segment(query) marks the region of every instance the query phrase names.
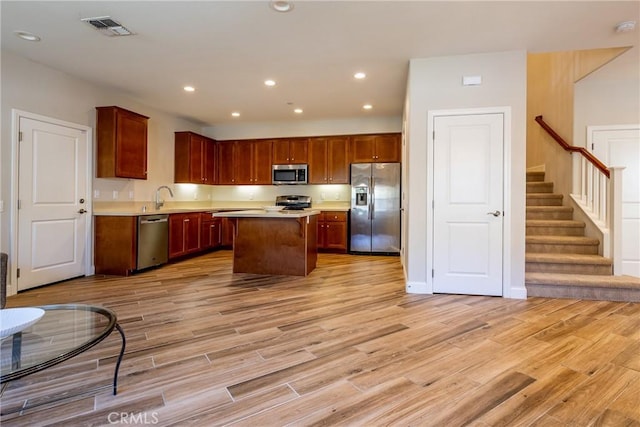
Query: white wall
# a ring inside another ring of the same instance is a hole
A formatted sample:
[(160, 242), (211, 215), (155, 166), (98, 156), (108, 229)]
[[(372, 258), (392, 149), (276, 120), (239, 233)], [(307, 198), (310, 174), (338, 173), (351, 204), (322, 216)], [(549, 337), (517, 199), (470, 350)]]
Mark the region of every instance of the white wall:
[[(429, 224), (432, 224), (432, 214), (428, 206), (432, 199), (427, 167), (431, 163), (428, 134), (431, 130), (427, 120), (427, 112), (435, 110), (443, 110), (510, 106), (512, 116), (510, 146), (504, 149), (510, 153), (509, 167), (504, 173), (511, 190), (505, 196), (505, 215), (509, 216), (510, 229), (504, 231), (510, 238), (504, 249), (509, 269), (504, 281), (507, 285), (504, 297), (526, 298), (524, 283), (525, 219), (526, 92), (526, 51), (509, 52), (416, 59), (411, 60), (405, 114), (408, 120), (406, 137), (407, 162), (405, 166), (407, 203), (408, 240), (405, 244), (405, 268), (407, 276), (407, 288), (408, 292), (431, 293), (433, 288), (430, 273), (432, 256)], [(462, 87), (462, 76), (482, 75), (482, 85)]]
[(573, 145), (585, 147), (586, 142), (586, 126), (633, 124), (640, 124), (640, 48), (636, 46), (630, 49), (609, 63), (577, 82), (574, 87), (574, 133)]

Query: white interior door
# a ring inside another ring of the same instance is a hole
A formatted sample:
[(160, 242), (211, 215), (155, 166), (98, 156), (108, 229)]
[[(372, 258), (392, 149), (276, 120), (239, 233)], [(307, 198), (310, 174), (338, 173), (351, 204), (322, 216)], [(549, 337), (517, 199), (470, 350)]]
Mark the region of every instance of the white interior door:
[(85, 270), (87, 213), (82, 212), (88, 210), (87, 177), (87, 160), (88, 136), (85, 130), (28, 118), (19, 117), (18, 179), (18, 228), (17, 232), (18, 258), (18, 291), (45, 284), (83, 275)]
[(503, 182), (504, 114), (474, 114), (455, 116), (438, 116), (434, 118), (434, 142), (433, 219), (433, 289), (435, 293), (471, 294), (501, 296), (503, 292)]
[(622, 175), (622, 274), (640, 277), (640, 145), (640, 126), (623, 129), (607, 128), (598, 126), (590, 129), (592, 152), (608, 166), (625, 166)]

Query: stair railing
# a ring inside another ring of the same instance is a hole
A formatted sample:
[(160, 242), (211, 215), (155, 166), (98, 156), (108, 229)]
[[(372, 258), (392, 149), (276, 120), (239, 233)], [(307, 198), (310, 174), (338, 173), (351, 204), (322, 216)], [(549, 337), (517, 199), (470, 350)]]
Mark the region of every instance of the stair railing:
[(580, 172), (572, 174), (574, 178), (573, 189), (580, 189), (580, 194), (571, 194), (576, 203), (593, 222), (603, 235), (603, 256), (611, 258), (613, 262), (613, 272), (617, 275), (621, 274), (622, 260), (621, 254), (622, 242), (622, 175), (623, 167), (607, 167), (590, 152), (583, 147), (576, 147), (569, 144), (550, 127), (540, 114), (535, 120), (563, 149), (571, 154), (576, 153), (580, 154), (579, 164)]

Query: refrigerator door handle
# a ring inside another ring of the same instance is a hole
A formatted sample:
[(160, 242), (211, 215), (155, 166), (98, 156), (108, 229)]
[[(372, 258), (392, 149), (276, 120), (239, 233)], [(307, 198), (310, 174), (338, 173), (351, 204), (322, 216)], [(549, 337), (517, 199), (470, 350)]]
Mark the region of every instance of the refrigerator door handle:
[(370, 188), (371, 194), (370, 196), (371, 200), (370, 205), (370, 209), (371, 213), (370, 218), (373, 219), (375, 218), (375, 178), (371, 177), (371, 184)]

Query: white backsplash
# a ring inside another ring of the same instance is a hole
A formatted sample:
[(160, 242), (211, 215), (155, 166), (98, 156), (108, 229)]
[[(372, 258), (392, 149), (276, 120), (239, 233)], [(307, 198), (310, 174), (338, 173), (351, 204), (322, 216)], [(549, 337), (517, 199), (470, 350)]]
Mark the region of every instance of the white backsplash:
[(285, 195), (300, 195), (311, 196), (313, 205), (321, 204), (323, 201), (330, 202), (348, 202), (350, 199), (350, 185), (283, 185), (279, 186), (267, 185), (244, 185), (242, 186), (214, 186), (210, 187), (212, 201), (256, 201), (275, 202), (276, 196)]

